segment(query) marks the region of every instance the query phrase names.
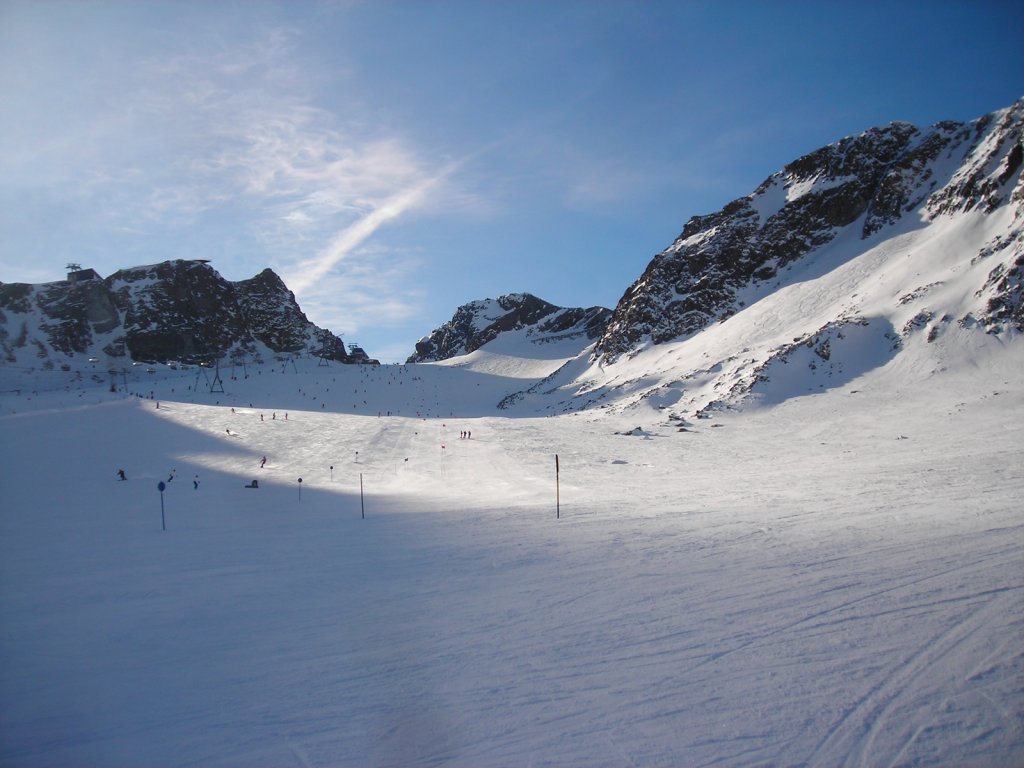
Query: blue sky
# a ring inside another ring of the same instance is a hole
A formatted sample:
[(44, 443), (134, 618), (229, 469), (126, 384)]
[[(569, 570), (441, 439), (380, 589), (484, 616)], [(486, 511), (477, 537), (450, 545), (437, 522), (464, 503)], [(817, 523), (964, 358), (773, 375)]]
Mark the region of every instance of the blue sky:
[(61, 279), (68, 261), (92, 267), (105, 276), (117, 269), (174, 258), (206, 258), (231, 281), (248, 278), (269, 266), (283, 276), (309, 317), (385, 361), (404, 360), (416, 342), (466, 302), (526, 290), (561, 306), (613, 306), (655, 253), (668, 246), (691, 216), (708, 213), (747, 193), (785, 163), (844, 136), (899, 119), (925, 126), (944, 119), (969, 120), (1024, 97), (1024, 4), (1017, 2), (660, 2), (568, 1), (170, 2), (0, 1), (0, 281), (33, 283)]

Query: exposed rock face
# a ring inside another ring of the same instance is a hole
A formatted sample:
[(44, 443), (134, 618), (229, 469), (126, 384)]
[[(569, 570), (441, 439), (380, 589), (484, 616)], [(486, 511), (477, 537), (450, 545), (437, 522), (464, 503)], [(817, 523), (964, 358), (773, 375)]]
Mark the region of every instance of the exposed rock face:
[(416, 343), (416, 352), (407, 359), (409, 363), (436, 361), (470, 353), (499, 337), (503, 333), (525, 329), (532, 342), (541, 344), (573, 338), (592, 340), (598, 338), (611, 314), (610, 310), (600, 307), (566, 309), (558, 307), (527, 293), (503, 295), (496, 300), (489, 299), (471, 302), (458, 308), (452, 319)]
[(243, 346), (249, 341), (234, 286), (205, 263), (190, 261), (173, 261), (150, 266), (120, 270), (105, 280), (123, 317), (125, 339), (131, 358), (139, 360), (161, 362), (171, 360), (197, 362), (218, 359), (239, 341)]
[(235, 283), (227, 281), (205, 262), (180, 260), (121, 270), (103, 280), (63, 281), (41, 285), (0, 284), (0, 340), (6, 362), (32, 364), (64, 362), (76, 356), (101, 356), (151, 362), (199, 362), (215, 360), (227, 355), (240, 359), (257, 358), (263, 352), (297, 354), (308, 350), (340, 362), (372, 362), (363, 354), (347, 353), (342, 339), (310, 323), (285, 285), (270, 268), (253, 278)]
[[(39, 327), (48, 337), (53, 348), (68, 355), (84, 350), (91, 340), (93, 334), (102, 335), (115, 330), (120, 322), (119, 313), (103, 283), (99, 281), (88, 281), (77, 283), (53, 283), (41, 286), (36, 295), (36, 302), (44, 318)], [(30, 292), (25, 290), (26, 302)], [(16, 287), (4, 285), (3, 289)]]
[[(294, 296), (277, 274), (268, 268), (253, 278), (234, 283), (243, 317), (251, 335), (270, 349), (284, 351), (301, 351), (311, 344), (310, 336), (311, 324), (299, 308)], [(318, 353), (325, 348), (324, 357), (345, 362), (368, 362), (363, 352), (361, 359), (355, 360), (350, 353), (346, 353), (344, 344), (340, 338), (313, 325), (314, 334), (313, 342)]]
[(1003, 263), (993, 268), (989, 287), (994, 290), (987, 315), (979, 320), (994, 331), (1008, 324), (1024, 331), (1021, 305), (1024, 216), (1024, 185), (1021, 181), (1024, 98), (1009, 108), (968, 123), (943, 122), (924, 130), (906, 123), (895, 123), (841, 140), (800, 158), (765, 180), (753, 193), (730, 203), (715, 214), (692, 217), (672, 246), (656, 256), (620, 300), (596, 351), (610, 361), (649, 342), (656, 344), (690, 335), (741, 309), (740, 290), (753, 294), (795, 260), (813, 258), (815, 250), (852, 230), (862, 241), (901, 221), (922, 222), (973, 211), (990, 214), (1005, 206), (1012, 207), (1014, 225), (990, 250), (1003, 252)]

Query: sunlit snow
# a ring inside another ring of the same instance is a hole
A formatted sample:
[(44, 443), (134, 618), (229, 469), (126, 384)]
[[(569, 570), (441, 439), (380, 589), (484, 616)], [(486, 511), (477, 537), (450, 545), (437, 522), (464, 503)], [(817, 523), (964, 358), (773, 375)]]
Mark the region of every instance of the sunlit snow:
[(973, 337), (910, 343), (896, 357), (823, 392), (678, 425), (657, 406), (673, 401), (671, 388), (637, 406), (549, 416), (497, 412), (493, 404), (521, 385), (519, 362), (503, 377), (497, 353), (484, 366), (320, 366), (315, 359), (223, 371), (225, 392), (209, 392), (211, 373), (198, 369), (126, 374), (133, 397), (93, 384), (7, 391), (0, 395), (3, 507), (0, 513), (0, 762), (11, 765), (883, 765), (1018, 764), (1024, 761), (1024, 521), (1020, 447), (1024, 442), (1024, 346), (965, 329)]

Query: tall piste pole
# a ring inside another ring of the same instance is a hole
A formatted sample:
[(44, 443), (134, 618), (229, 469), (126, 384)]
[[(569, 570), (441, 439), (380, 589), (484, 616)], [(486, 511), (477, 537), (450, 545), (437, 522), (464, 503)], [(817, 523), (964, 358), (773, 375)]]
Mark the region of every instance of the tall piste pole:
[(557, 454), (555, 454), (556, 478), (556, 519), (560, 519), (560, 492), (559, 469), (559, 459)]
[(160, 493), (161, 514), (162, 528), (163, 531), (166, 531), (165, 517), (164, 506), (164, 497), (163, 495), (167, 485), (161, 480), (158, 484), (158, 489)]

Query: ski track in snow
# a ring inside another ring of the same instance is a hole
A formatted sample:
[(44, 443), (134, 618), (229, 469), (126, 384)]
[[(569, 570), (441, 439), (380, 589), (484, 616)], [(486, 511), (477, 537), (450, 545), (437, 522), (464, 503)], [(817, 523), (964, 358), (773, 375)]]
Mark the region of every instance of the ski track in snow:
[[(0, 765), (298, 765), (464, 766), (1007, 765), (1024, 763), (1024, 520), (1021, 510), (1024, 391), (1018, 356), (995, 372), (967, 367), (911, 389), (901, 358), (843, 388), (743, 413), (725, 413), (680, 435), (656, 411), (516, 419), (478, 415), (506, 383), (452, 367), (300, 370), (230, 383), (227, 395), (182, 395), (181, 377), (151, 384), (160, 402), (58, 392), (0, 402), (4, 503), (0, 518)], [(156, 482), (178, 470), (165, 492), (167, 531), (161, 532)], [(554, 520), (554, 453), (560, 455), (561, 520)], [(641, 424), (642, 436), (615, 434)], [(360, 475), (367, 519), (361, 519)], [(260, 490), (241, 488), (257, 476)]]

